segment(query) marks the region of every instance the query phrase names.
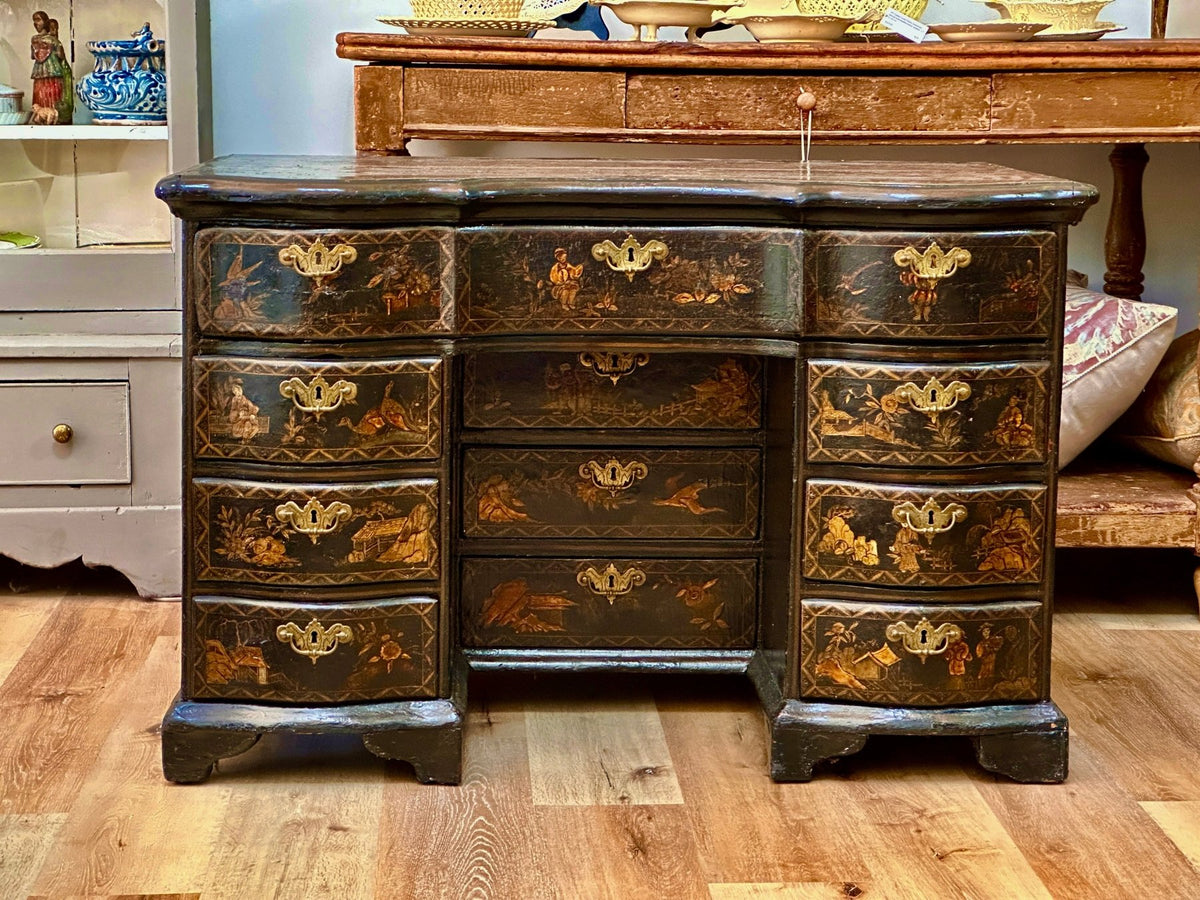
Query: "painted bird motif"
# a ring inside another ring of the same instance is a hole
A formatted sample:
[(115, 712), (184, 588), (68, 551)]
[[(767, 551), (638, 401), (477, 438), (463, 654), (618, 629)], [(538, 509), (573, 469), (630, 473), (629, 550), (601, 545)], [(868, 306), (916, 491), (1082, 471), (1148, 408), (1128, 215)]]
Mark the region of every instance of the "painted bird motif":
[(699, 497), (701, 491), (710, 486), (703, 481), (696, 481), (682, 487), (678, 485), (683, 478), (682, 474), (667, 478), (666, 485), (669, 496), (662, 499), (653, 499), (653, 505), (683, 508), (696, 516), (725, 511), (717, 507), (705, 507)]

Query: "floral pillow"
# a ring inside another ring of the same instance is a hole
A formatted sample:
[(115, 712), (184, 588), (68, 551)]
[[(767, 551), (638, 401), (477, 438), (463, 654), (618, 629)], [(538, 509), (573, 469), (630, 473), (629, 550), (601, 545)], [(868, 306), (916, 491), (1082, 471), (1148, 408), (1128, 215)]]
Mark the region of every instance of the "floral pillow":
[(1063, 390), (1059, 440), (1059, 465), (1065, 466), (1102, 433), (1128, 409), (1151, 377), (1171, 342), (1178, 313), (1173, 307), (1122, 299), (1072, 286), (1067, 286), (1064, 331)]
[(1118, 421), (1110, 433), (1118, 441), (1161, 460), (1192, 470), (1200, 457), (1200, 377), (1197, 365), (1200, 346), (1200, 331), (1193, 330), (1176, 339), (1171, 345), (1144, 390), (1131, 407)]

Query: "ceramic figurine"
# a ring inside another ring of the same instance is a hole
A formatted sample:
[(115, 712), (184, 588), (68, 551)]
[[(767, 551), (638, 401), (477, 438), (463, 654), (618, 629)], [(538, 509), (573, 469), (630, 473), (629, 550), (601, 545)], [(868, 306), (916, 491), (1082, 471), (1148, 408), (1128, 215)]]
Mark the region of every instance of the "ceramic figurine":
[(79, 82), (77, 91), (80, 99), (91, 111), (97, 124), (165, 125), (167, 104), (165, 62), (165, 41), (155, 39), (148, 22), (128, 40), (94, 41), (86, 45), (95, 58), (95, 69)]
[(31, 40), (31, 58), (34, 63), (31, 76), (33, 80), (32, 107), (32, 122), (38, 125), (71, 124), (74, 110), (73, 81), (70, 66), (65, 49), (60, 39), (58, 22), (43, 11), (36, 11), (32, 17), (36, 33)]
[(0, 83), (0, 125), (23, 125), (29, 121), (30, 113), (23, 110), (23, 102), (24, 92), (14, 87)]

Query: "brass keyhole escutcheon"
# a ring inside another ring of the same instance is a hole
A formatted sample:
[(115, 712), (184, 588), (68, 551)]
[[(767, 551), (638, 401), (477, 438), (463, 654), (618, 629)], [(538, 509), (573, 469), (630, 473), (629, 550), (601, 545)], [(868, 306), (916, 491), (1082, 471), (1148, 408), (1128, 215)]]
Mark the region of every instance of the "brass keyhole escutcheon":
[(635, 482), (648, 476), (648, 467), (637, 459), (624, 464), (615, 457), (605, 461), (594, 459), (580, 465), (578, 471), (580, 478), (591, 483), (597, 488), (608, 490), (614, 497), (620, 492), (633, 486)]
[(332, 411), (345, 403), (353, 403), (357, 396), (357, 384), (340, 379), (331, 384), (320, 375), (317, 375), (306, 384), (300, 377), (293, 377), (280, 383), (279, 390), (281, 396), (292, 400), (296, 408), (303, 412), (312, 414), (319, 419), (324, 413)]
[(947, 532), (967, 516), (967, 509), (961, 504), (952, 502), (942, 506), (932, 498), (928, 498), (920, 507), (909, 500), (894, 506), (892, 513), (894, 521), (898, 524), (920, 534), (928, 535)]
[(963, 631), (959, 626), (949, 623), (944, 623), (935, 627), (927, 618), (923, 618), (914, 626), (901, 622), (890, 624), (885, 631), (886, 640), (899, 642), (905, 651), (916, 656), (924, 663), (928, 657), (943, 654), (952, 644), (963, 639)]
[(54, 441), (59, 444), (67, 444), (73, 439), (73, 429), (69, 424), (61, 423), (55, 426), (52, 431), (52, 436)]
[(609, 239), (596, 244), (590, 249), (594, 259), (605, 262), (610, 269), (625, 274), (628, 280), (632, 281), (636, 273), (646, 270), (656, 260), (664, 260), (668, 253), (668, 245), (658, 240), (650, 240), (643, 244), (639, 242), (630, 233), (620, 246)]

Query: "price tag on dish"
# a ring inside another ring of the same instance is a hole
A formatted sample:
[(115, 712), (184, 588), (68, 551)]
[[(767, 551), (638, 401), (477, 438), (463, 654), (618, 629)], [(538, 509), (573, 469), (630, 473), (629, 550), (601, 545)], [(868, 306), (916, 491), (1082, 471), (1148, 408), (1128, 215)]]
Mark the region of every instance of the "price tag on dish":
[(914, 19), (899, 12), (893, 8), (889, 8), (884, 14), (880, 22), (881, 26), (893, 32), (910, 41), (918, 43), (923, 41), (929, 30), (928, 26)]

